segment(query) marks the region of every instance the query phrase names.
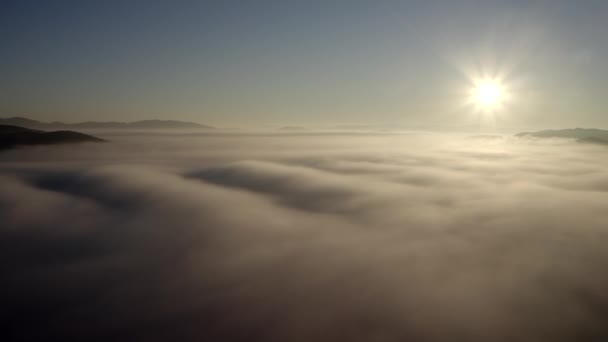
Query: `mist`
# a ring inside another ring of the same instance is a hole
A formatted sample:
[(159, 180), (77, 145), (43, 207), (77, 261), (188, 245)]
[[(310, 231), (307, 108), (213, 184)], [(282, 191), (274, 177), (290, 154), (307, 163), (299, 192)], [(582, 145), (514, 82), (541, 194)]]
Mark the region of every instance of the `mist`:
[(510, 136), (417, 132), (394, 133), (226, 134), (124, 134), (103, 136), (109, 143), (20, 148), (0, 153), (0, 317), (7, 327), (1, 334), (6, 341), (396, 341), (596, 341), (608, 338), (608, 269), (606, 193), (608, 189), (606, 147), (584, 144), (564, 139), (535, 139)]

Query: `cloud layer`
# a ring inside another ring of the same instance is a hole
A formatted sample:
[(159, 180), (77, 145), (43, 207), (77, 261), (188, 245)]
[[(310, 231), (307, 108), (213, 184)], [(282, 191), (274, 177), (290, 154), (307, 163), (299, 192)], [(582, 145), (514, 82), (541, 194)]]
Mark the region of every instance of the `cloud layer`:
[(0, 154), (0, 279), (0, 318), (9, 325), (3, 340), (196, 341), (562, 341), (599, 340), (608, 336), (608, 268), (606, 195), (608, 178), (605, 148), (562, 141), (545, 142), (501, 137), (420, 134), (360, 135), (145, 136), (117, 137), (111, 145), (23, 149)]

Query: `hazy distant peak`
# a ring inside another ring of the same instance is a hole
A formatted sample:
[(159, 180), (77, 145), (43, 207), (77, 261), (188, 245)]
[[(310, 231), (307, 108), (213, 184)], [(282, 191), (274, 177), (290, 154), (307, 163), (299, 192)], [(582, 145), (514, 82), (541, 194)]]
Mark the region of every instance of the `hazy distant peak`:
[(5, 125), (10, 125), (26, 127), (34, 125), (38, 125), (42, 123), (41, 122), (23, 117), (14, 116), (16, 117), (4, 118), (0, 118), (0, 124)]
[(38, 129), (68, 129), (72, 128), (81, 129), (214, 129), (214, 127), (191, 122), (172, 120), (143, 120), (130, 122), (102, 121), (90, 121), (74, 123), (66, 123), (57, 121), (51, 122), (43, 122), (21, 117), (13, 117), (9, 118), (0, 118), (0, 125), (10, 125)]
[(175, 128), (186, 129), (190, 128), (201, 129), (213, 129), (214, 127), (191, 122), (178, 121), (174, 120), (142, 120), (138, 121), (132, 122), (126, 124), (134, 128)]
[(307, 128), (302, 126), (282, 126), (284, 127), (280, 127), (279, 130), (286, 131), (300, 131), (307, 130)]

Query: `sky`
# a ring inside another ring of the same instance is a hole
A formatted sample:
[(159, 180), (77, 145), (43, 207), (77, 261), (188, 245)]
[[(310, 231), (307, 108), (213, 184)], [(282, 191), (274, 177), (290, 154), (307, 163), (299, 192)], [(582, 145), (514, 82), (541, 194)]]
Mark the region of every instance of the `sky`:
[(402, 125), (406, 127), (465, 127), (479, 122), (478, 112), (464, 104), (473, 74), (502, 75), (512, 95), (502, 110), (493, 114), (494, 127), (608, 127), (606, 111), (608, 83), (608, 4), (604, 1), (456, 1), (135, 1), (62, 1), (2, 0), (0, 10), (0, 116), (23, 116), (46, 121), (173, 119), (220, 125), (328, 125), (341, 124)]

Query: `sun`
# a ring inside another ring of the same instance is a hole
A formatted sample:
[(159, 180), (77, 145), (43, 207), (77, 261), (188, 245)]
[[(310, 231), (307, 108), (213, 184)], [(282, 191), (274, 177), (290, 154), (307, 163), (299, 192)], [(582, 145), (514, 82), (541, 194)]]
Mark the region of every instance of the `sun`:
[(470, 93), (469, 102), (479, 109), (485, 112), (493, 112), (501, 108), (507, 97), (506, 89), (500, 81), (495, 79), (483, 79), (474, 81)]

